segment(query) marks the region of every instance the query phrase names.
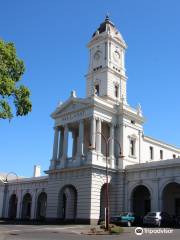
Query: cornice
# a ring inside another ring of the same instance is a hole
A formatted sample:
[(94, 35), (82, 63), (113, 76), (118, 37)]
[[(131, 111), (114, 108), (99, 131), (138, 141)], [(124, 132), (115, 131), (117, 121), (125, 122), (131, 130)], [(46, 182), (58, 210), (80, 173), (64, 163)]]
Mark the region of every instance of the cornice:
[[(88, 165), (76, 167), (71, 167), (59, 169), (48, 170), (44, 172), (48, 174), (64, 173), (71, 172), (75, 172), (85, 170), (89, 170), (96, 169), (106, 171), (106, 167), (96, 165), (92, 165), (88, 164)], [(116, 169), (108, 168), (108, 171), (113, 172), (117, 172), (117, 170)]]
[(113, 74), (119, 78), (124, 81), (127, 81), (128, 77), (127, 76), (122, 74), (118, 72), (117, 72), (110, 67), (108, 66), (104, 66), (104, 67), (95, 72), (93, 71), (89, 72), (86, 74), (85, 75), (86, 78), (91, 78), (96, 74), (101, 72), (101, 73), (105, 72), (107, 73), (109, 72)]
[(127, 166), (126, 166), (125, 170), (126, 168), (127, 173), (130, 172), (137, 172), (151, 170), (162, 169), (173, 168), (180, 167), (180, 159), (176, 159), (174, 162), (174, 159), (170, 159), (168, 160), (164, 160), (151, 162), (145, 163), (136, 164)]
[(180, 154), (180, 148), (179, 148), (175, 146), (164, 142), (160, 140), (155, 139), (149, 136), (144, 136), (144, 140), (150, 143), (158, 145), (162, 147), (162, 146), (167, 149), (170, 149), (171, 147), (171, 150), (175, 151)]
[(88, 48), (90, 48), (95, 44), (99, 42), (105, 41), (103, 42), (109, 41), (114, 42), (116, 44), (120, 45), (122, 48), (127, 49), (127, 47), (128, 47), (123, 38), (122, 39), (108, 34), (103, 34), (99, 35), (90, 40), (90, 41), (87, 45)]

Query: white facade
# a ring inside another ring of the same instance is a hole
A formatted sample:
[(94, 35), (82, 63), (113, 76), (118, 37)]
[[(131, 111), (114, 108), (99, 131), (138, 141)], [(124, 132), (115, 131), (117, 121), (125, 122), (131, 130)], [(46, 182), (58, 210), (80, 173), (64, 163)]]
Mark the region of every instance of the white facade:
[[(89, 51), (89, 68), (86, 76), (87, 86), (87, 97), (83, 99), (77, 97), (75, 91), (71, 91), (71, 95), (67, 101), (59, 105), (51, 115), (55, 122), (54, 127), (54, 139), (53, 152), (46, 178), (37, 178), (15, 181), (0, 185), (1, 202), (2, 210), (1, 217), (9, 217), (37, 219), (44, 218), (51, 220), (74, 220), (84, 222), (95, 222), (104, 217), (104, 208), (105, 204), (104, 191), (106, 180), (106, 147), (107, 145), (108, 175), (110, 198), (110, 214), (116, 214), (121, 211), (130, 210), (142, 215), (149, 210), (160, 210), (169, 205), (168, 211), (172, 214), (180, 214), (180, 167), (180, 149), (144, 135), (143, 127), (144, 119), (140, 105), (135, 109), (128, 105), (126, 85), (127, 81), (125, 66), (125, 53), (127, 46), (121, 35), (107, 16), (104, 21), (93, 35), (88, 45)], [(68, 144), (71, 132), (72, 138), (72, 155), (68, 157)], [(172, 192), (171, 197), (166, 202), (163, 194), (167, 195), (165, 188), (170, 183), (168, 191)], [(17, 205), (17, 212), (11, 213), (12, 204)], [(140, 210), (137, 206), (136, 201), (142, 201)], [(173, 201), (177, 203), (172, 206)]]

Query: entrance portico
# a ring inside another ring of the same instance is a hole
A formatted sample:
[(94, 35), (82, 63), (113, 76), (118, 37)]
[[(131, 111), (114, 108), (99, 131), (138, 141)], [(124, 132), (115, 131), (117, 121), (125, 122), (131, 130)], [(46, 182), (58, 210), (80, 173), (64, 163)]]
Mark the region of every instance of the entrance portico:
[[(59, 108), (58, 112), (51, 114), (55, 119), (58, 114), (58, 120), (55, 124), (54, 131), (54, 137), (53, 152), (50, 169), (61, 169), (67, 167), (78, 166), (95, 163), (95, 161), (97, 165), (105, 166), (105, 148), (106, 148), (104, 140), (101, 135), (102, 132), (107, 138), (111, 138), (111, 142), (109, 145), (108, 153), (109, 163), (109, 167), (115, 168), (115, 148), (120, 148), (114, 142), (116, 125), (112, 122), (114, 117), (109, 115), (109, 120), (106, 115), (106, 117), (100, 117), (101, 112), (95, 114), (96, 108), (91, 106), (89, 109), (83, 110), (83, 102), (81, 99), (73, 98), (71, 96), (71, 101), (76, 101), (76, 105), (74, 104), (73, 112), (69, 111), (66, 114), (66, 108)], [(68, 154), (69, 133), (73, 134), (72, 135), (72, 155), (69, 159)], [(79, 110), (79, 105), (82, 107)], [(63, 117), (65, 113), (67, 116)]]

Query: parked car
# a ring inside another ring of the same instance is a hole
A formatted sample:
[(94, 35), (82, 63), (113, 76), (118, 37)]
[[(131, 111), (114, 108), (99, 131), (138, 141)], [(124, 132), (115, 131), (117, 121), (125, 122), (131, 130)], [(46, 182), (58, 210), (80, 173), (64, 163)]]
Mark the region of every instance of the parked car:
[(146, 225), (150, 225), (159, 227), (164, 226), (172, 226), (173, 224), (173, 219), (168, 213), (164, 212), (150, 212), (145, 216), (144, 216), (143, 220), (143, 224)]
[(111, 217), (110, 222), (111, 223), (118, 225), (125, 224), (130, 227), (134, 222), (135, 221), (135, 217), (133, 213), (129, 212), (123, 212), (118, 215), (114, 216)]
[(173, 225), (178, 228), (180, 227), (180, 216), (173, 216)]

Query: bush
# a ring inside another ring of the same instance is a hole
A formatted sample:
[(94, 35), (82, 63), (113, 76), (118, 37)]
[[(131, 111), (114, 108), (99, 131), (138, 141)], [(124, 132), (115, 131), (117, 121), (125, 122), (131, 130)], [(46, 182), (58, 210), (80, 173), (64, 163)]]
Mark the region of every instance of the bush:
[(97, 232), (97, 229), (94, 227), (90, 229), (90, 232), (94, 234), (98, 233)]
[(100, 223), (100, 227), (101, 229), (105, 229), (105, 221), (101, 221)]
[(118, 234), (123, 233), (123, 228), (119, 226), (114, 225), (110, 225), (109, 230), (110, 233), (113, 234)]

